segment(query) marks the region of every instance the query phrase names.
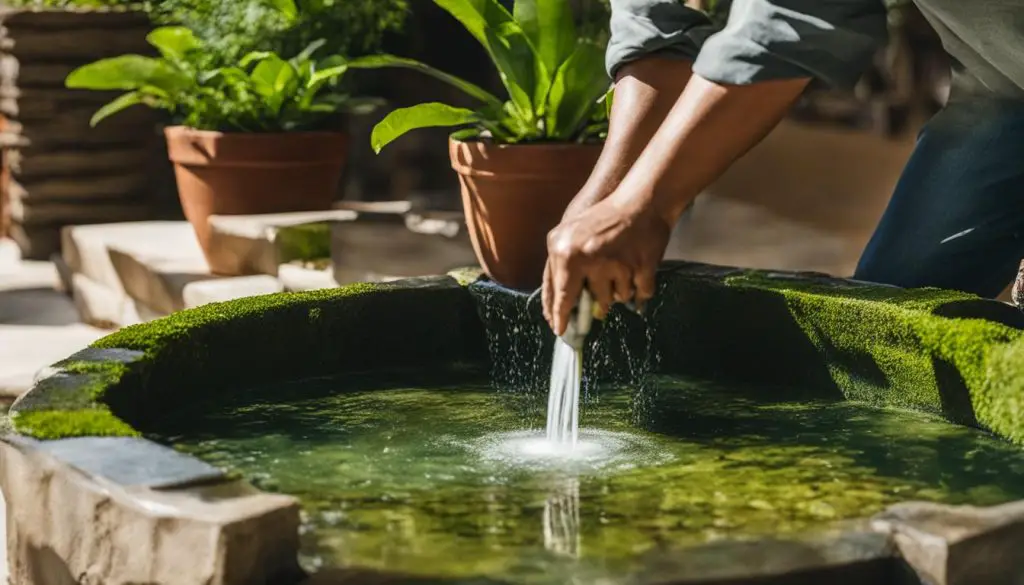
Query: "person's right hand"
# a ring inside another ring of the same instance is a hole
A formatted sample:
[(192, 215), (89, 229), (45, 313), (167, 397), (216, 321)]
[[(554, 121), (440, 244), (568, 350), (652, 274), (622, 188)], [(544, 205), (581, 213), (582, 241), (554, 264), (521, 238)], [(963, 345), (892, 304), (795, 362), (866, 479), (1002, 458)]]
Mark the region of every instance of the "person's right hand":
[(557, 336), (564, 334), (572, 310), (576, 304), (584, 286), (591, 292), (603, 318), (615, 302), (635, 302), (639, 309), (654, 295), (656, 270), (669, 241), (672, 226), (648, 205), (620, 201), (613, 195), (568, 218), (548, 234), (549, 256), (545, 271), (542, 296), (545, 317)]

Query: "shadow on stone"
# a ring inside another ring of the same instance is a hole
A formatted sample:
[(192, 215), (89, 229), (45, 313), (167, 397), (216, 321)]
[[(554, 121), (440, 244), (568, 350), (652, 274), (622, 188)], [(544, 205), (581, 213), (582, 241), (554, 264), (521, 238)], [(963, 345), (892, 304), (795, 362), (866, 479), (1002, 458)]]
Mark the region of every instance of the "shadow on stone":
[(976, 417), (969, 390), (961, 373), (954, 365), (947, 361), (934, 356), (931, 359), (936, 381), (943, 414), (949, 420), (956, 423), (974, 427), (978, 427), (979, 423)]
[(952, 301), (941, 305), (933, 310), (933, 314), (949, 318), (974, 319), (983, 319), (1000, 323), (1018, 329), (1024, 329), (1024, 312), (1010, 305), (996, 301), (980, 299), (968, 300)]

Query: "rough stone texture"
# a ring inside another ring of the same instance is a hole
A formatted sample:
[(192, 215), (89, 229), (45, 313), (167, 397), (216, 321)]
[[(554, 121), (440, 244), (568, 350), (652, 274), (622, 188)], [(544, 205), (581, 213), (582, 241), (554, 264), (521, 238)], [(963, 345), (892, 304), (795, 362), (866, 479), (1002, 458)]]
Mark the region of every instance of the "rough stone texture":
[(298, 506), (294, 498), (259, 493), (243, 484), (214, 484), (169, 491), (127, 487), (76, 470), (29, 445), (0, 442), (0, 485), (6, 498), (8, 537), (7, 546), (11, 580), (20, 585), (135, 585), (139, 584), (182, 585), (268, 585), (289, 582), (297, 578)]
[(255, 275), (196, 281), (185, 285), (182, 292), (183, 303), (185, 308), (192, 308), (215, 302), (220, 302), (258, 295), (283, 292), (284, 288), (279, 280), (273, 276), (261, 275)]
[(930, 503), (914, 502), (896, 505), (876, 517), (874, 522), (878, 530), (890, 533), (901, 555), (917, 574), (923, 583), (930, 585), (1014, 585), (1024, 582), (1024, 565), (1020, 561), (1020, 551), (1024, 541), (1024, 500), (985, 509), (967, 506), (956, 507)]
[(461, 213), (437, 213), (429, 214), (381, 212), (363, 212), (354, 221), (331, 224), (331, 255), (335, 280), (340, 283), (383, 280), (396, 277), (408, 277), (444, 273), (454, 268), (475, 263), (475, 257)]
[[(209, 265), (212, 272), (225, 275), (276, 274), (276, 270), (281, 263), (295, 259), (310, 260), (305, 254), (290, 254), (284, 258), (278, 242), (283, 228), (350, 220), (356, 215), (353, 211), (342, 209), (324, 211), (273, 214), (226, 216), (210, 216), (211, 237)], [(323, 257), (329, 254), (328, 236), (325, 229), (318, 241), (307, 243), (309, 248), (323, 251)]]
[[(28, 444), (85, 473), (106, 479), (120, 485), (164, 489), (210, 482), (225, 478), (224, 472), (200, 460), (144, 439), (115, 437), (84, 437), (50, 441), (32, 441)], [(9, 440), (17, 442), (13, 435)]]
[(286, 291), (304, 291), (331, 288), (338, 286), (333, 276), (333, 272), (330, 267), (323, 269), (308, 267), (297, 263), (281, 264), (278, 269), (278, 279)]
[(210, 272), (206, 261), (193, 234), (179, 233), (162, 241), (119, 241), (108, 243), (107, 248), (111, 264), (127, 295), (159, 314), (166, 315), (185, 308), (182, 294), (185, 286), (190, 283), (215, 278)]
[(870, 531), (865, 526), (849, 525), (827, 532), (781, 540), (768, 538), (747, 542), (724, 541), (678, 551), (665, 551), (648, 555), (644, 572), (636, 577), (639, 582), (682, 585), (817, 585), (825, 583), (836, 585), (895, 585), (901, 580), (901, 568), (888, 535)]

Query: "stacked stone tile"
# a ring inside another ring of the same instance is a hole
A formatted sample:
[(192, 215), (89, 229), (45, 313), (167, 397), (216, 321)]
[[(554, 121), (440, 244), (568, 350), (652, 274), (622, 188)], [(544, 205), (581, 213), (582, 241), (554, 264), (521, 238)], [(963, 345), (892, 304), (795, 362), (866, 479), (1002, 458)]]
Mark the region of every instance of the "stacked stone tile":
[(66, 11), (6, 10), (0, 13), (0, 106), (4, 132), (21, 137), (22, 146), (8, 148), (4, 156), (8, 179), (4, 185), (11, 236), (19, 243), (26, 257), (41, 258), (59, 250), (62, 225), (149, 219), (154, 211), (153, 177), (165, 177), (160, 171), (162, 140), (157, 131), (155, 113), (144, 108), (131, 108), (91, 129), (89, 121), (94, 111), (119, 93), (69, 90), (64, 87), (65, 76), (78, 66), (98, 59), (128, 53), (148, 53), (151, 49), (144, 39), (151, 25), (143, 14), (126, 11)]

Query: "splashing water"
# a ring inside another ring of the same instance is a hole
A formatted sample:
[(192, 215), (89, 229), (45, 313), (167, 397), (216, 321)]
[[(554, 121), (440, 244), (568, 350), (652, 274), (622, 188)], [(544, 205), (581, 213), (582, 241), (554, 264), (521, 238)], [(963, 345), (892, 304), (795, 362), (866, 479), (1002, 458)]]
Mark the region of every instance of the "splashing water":
[(546, 430), (546, 437), (549, 442), (575, 449), (578, 436), (579, 401), (582, 372), (582, 349), (576, 349), (561, 338), (556, 338), (551, 371)]

